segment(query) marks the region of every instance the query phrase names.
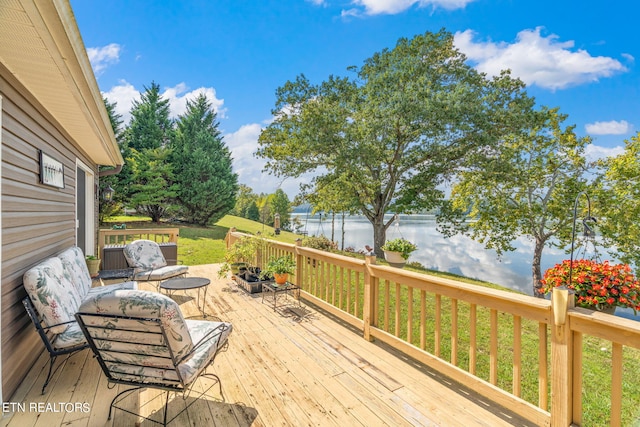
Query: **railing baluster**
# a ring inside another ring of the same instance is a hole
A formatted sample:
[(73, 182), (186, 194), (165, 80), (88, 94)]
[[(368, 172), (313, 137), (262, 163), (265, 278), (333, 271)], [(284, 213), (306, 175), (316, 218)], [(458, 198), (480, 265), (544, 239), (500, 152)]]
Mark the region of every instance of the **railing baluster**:
[(451, 362), (449, 362), (457, 367), (458, 347), (458, 299), (452, 299), (451, 302)]
[(622, 400), (623, 354), (623, 347), (621, 344), (613, 342), (612, 345), (612, 358), (611, 362), (612, 368), (611, 395), (611, 404), (610, 425), (617, 426), (622, 424), (621, 416), (622, 414)]
[(441, 294), (436, 294), (435, 299), (435, 320), (434, 343), (434, 352), (435, 356), (440, 357), (441, 341)]
[(469, 361), (469, 371), (472, 375), (476, 375), (477, 359), (477, 304), (471, 304), (470, 307), (469, 324), (470, 328)]
[(408, 306), (407, 319), (407, 328), (406, 341), (410, 343), (414, 342), (412, 341), (413, 320), (413, 287), (409, 287), (408, 289), (407, 302)]
[(513, 320), (513, 376), (512, 378), (513, 384), (512, 393), (519, 398), (521, 395), (521, 353), (522, 349), (521, 338), (522, 329), (521, 328), (521, 317), (513, 315)]
[(539, 323), (539, 367), (538, 378), (539, 376), (539, 402), (538, 406), (544, 410), (548, 410), (548, 344), (547, 346), (548, 338), (547, 325), (543, 323)]
[(426, 348), (426, 291), (421, 290), (420, 295), (420, 348), (425, 351)]
[(498, 360), (498, 342), (497, 331), (498, 323), (497, 310), (491, 308), (490, 313), (490, 322), (491, 328), (490, 341), (491, 339), (490, 348), (490, 383), (496, 386), (497, 382), (497, 376), (498, 368), (497, 370)]

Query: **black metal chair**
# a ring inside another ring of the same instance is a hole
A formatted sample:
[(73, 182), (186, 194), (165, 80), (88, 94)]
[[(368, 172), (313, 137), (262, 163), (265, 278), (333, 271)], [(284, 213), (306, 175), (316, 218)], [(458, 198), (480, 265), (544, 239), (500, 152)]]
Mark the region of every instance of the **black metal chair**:
[[(219, 376), (205, 372), (220, 351), (228, 345), (228, 337), (232, 330), (231, 323), (184, 319), (177, 303), (166, 296), (155, 292), (135, 290), (124, 290), (84, 300), (75, 316), (110, 385), (122, 384), (133, 386), (117, 394), (111, 402), (108, 420), (114, 408), (166, 426), (217, 383), (224, 401)], [(162, 422), (139, 414), (120, 404), (131, 392), (144, 388), (155, 388), (167, 391)], [(206, 376), (215, 381), (189, 403), (177, 414), (167, 421), (167, 416), (170, 392), (180, 392), (186, 394), (197, 379)]]
[[(49, 367), (49, 371), (42, 389), (42, 394), (44, 394), (47, 386), (53, 374), (63, 364), (61, 364), (53, 371), (54, 364), (58, 356), (65, 355), (69, 356), (75, 352), (87, 348), (88, 344), (78, 324), (74, 321), (59, 324), (50, 326), (46, 326), (33, 305), (29, 297), (25, 297), (22, 302), (30, 318), (45, 346), (50, 356)], [(64, 325), (69, 325), (64, 332), (57, 334), (49, 331), (51, 328), (55, 328)]]

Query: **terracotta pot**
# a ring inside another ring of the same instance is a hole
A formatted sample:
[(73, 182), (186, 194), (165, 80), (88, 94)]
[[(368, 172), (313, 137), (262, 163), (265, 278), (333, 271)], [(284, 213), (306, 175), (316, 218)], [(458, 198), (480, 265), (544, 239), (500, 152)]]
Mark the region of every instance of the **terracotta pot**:
[(273, 274), (276, 284), (280, 285), (284, 285), (287, 282), (288, 278), (288, 273), (278, 274), (279, 273), (275, 273)]

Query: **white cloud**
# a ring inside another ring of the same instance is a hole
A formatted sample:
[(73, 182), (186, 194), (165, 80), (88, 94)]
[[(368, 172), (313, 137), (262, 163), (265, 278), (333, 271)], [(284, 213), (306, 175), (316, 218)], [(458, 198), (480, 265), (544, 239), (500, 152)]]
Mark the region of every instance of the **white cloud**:
[[(476, 0), (353, 0), (354, 5), (364, 7), (365, 15), (390, 14), (397, 14), (403, 12), (415, 5), (422, 7), (432, 6), (434, 8), (441, 8), (451, 10), (462, 8)], [(359, 9), (351, 9), (342, 12), (342, 16), (353, 16), (359, 14)]]
[(130, 110), (134, 101), (135, 100), (140, 98), (140, 92), (131, 84), (122, 79), (119, 85), (113, 87), (107, 92), (103, 92), (103, 96), (112, 103), (116, 102), (115, 111), (116, 113), (122, 116), (123, 124), (127, 124), (131, 119)]
[(620, 135), (628, 133), (631, 129), (631, 124), (624, 120), (619, 121), (611, 120), (613, 121), (601, 122), (599, 121), (585, 125), (586, 132), (592, 135)]
[(498, 75), (502, 69), (511, 69), (514, 76), (519, 78), (529, 85), (537, 85), (543, 88), (555, 90), (586, 83), (594, 82), (603, 77), (609, 77), (618, 72), (623, 72), (627, 70), (620, 62), (610, 57), (598, 56), (593, 56), (583, 49), (573, 49), (574, 41), (559, 42), (558, 36), (552, 34), (546, 37), (540, 35), (542, 27), (538, 27), (534, 30), (524, 30), (518, 33), (515, 43), (500, 42), (498, 43), (490, 41), (477, 43), (473, 41), (475, 34), (472, 30), (455, 33), (455, 44), (469, 59), (477, 64), (476, 68), (480, 71), (492, 76)]
[(95, 74), (98, 75), (102, 73), (108, 66), (119, 62), (119, 57), (121, 49), (120, 44), (112, 43), (102, 47), (97, 47), (87, 48), (87, 53)]
[(258, 147), (258, 138), (262, 130), (263, 126), (256, 123), (244, 125), (235, 132), (224, 135), (224, 139), (232, 154), (233, 162), (233, 169), (239, 176), (239, 182), (252, 188), (254, 192), (270, 194), (281, 188), (292, 199), (297, 192), (299, 183), (292, 180), (284, 180), (280, 178), (262, 171), (267, 161), (254, 155)]
[[(212, 105), (213, 110), (217, 113), (218, 118), (224, 118), (226, 111), (223, 107), (224, 99), (217, 99), (215, 88), (209, 88), (201, 87), (191, 91), (184, 83), (180, 83), (174, 87), (168, 88), (160, 95), (165, 99), (169, 99), (170, 111), (170, 117), (175, 119), (180, 115), (186, 113), (186, 100), (194, 100), (200, 93), (204, 94)], [(113, 87), (108, 91), (102, 94), (111, 102), (115, 102), (116, 106), (115, 111), (122, 116), (124, 125), (128, 123), (131, 117), (130, 112), (134, 100), (140, 99), (140, 91), (131, 84), (122, 79), (119, 85)]]
[(219, 118), (225, 118), (226, 110), (222, 108), (225, 99), (218, 99), (216, 96), (216, 90), (213, 88), (200, 87), (192, 91), (186, 92), (189, 89), (185, 83), (180, 83), (173, 88), (168, 88), (162, 93), (162, 97), (169, 100), (170, 104), (171, 117), (176, 118), (186, 112), (186, 104), (187, 100), (191, 101), (201, 94), (204, 94), (212, 105), (213, 110), (214, 110)]
[(588, 144), (585, 149), (585, 157), (590, 161), (594, 161), (599, 159), (603, 159), (607, 157), (611, 157), (616, 156), (624, 152), (624, 146), (609, 147), (605, 147), (599, 146), (592, 144)]

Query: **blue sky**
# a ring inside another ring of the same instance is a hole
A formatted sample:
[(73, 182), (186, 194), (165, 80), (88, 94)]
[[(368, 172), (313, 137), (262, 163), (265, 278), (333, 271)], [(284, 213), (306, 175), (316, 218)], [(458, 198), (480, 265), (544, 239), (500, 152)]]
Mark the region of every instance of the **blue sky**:
[(636, 63), (640, 56), (636, 27), (638, 7), (632, 0), (609, 3), (599, 1), (449, 0), (289, 0), (242, 1), (230, 0), (169, 1), (148, 0), (70, 0), (101, 91), (109, 100), (117, 102), (120, 114), (127, 120), (132, 101), (153, 81), (159, 84), (165, 97), (169, 99), (174, 117), (184, 112), (185, 101), (204, 91), (214, 104), (225, 140), (231, 150), (240, 181), (258, 192), (272, 193), (280, 186), (292, 197), (299, 183), (260, 173), (264, 162), (253, 157), (259, 132), (271, 121), (277, 87), (303, 73), (314, 83), (319, 83), (331, 75), (349, 76), (348, 65), (360, 66), (365, 59), (384, 48), (392, 48), (398, 39), (444, 28), (455, 35), (456, 46), (469, 57), (469, 64), (490, 75), (508, 68), (525, 82), (538, 104), (556, 107), (569, 116), (564, 125), (575, 124), (578, 136), (590, 136), (594, 139), (588, 155), (598, 157), (619, 152), (625, 141), (640, 131), (640, 75)]

